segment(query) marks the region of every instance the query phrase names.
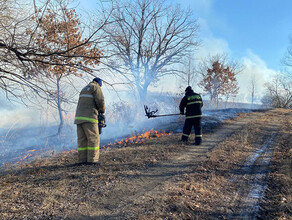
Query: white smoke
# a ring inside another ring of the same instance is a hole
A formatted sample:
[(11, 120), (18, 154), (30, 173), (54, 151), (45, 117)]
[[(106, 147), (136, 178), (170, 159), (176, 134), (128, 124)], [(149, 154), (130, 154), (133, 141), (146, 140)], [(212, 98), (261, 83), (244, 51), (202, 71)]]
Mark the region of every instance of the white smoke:
[(265, 88), (265, 83), (269, 82), (272, 78), (274, 76), (277, 74), (277, 71), (271, 69), (267, 67), (266, 63), (258, 56), (251, 51), (252, 50), (247, 50), (247, 55), (241, 59), (242, 63), (243, 64), (245, 68), (244, 69), (237, 77), (239, 83), (240, 91), (239, 89), (238, 100), (245, 102), (250, 102), (251, 100), (251, 81), (253, 77), (255, 80), (256, 101), (259, 103), (261, 98), (264, 94)]

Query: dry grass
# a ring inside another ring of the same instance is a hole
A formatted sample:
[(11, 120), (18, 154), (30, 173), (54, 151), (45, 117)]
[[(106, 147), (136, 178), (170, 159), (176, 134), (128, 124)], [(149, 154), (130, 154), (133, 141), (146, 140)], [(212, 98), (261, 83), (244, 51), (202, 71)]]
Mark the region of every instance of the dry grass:
[(292, 219), (292, 154), (292, 118), (291, 114), (285, 117), (285, 121), (277, 138), (276, 143), (278, 143), (275, 148), (274, 153), (274, 157), (269, 178), (269, 181), (265, 197), (262, 203), (262, 208), (260, 214), (261, 218), (268, 219), (280, 219), (284, 220), (288, 219)]
[[(141, 170), (145, 169), (149, 166), (167, 159), (180, 151), (174, 143), (177, 143), (178, 135), (148, 140), (142, 145), (134, 145), (127, 148), (101, 150), (101, 167), (89, 166), (70, 166), (76, 162), (77, 152), (70, 152), (56, 155), (49, 158), (16, 165), (6, 166), (0, 178), (0, 219), (14, 219), (24, 218), (33, 219), (34, 217), (38, 219), (48, 218), (57, 219), (69, 217), (73, 218), (83, 216), (91, 216), (95, 202), (103, 203), (100, 196), (104, 196), (120, 183), (125, 177), (137, 175)], [(95, 210), (95, 215), (102, 215), (102, 210)], [(124, 189), (114, 189), (118, 192)]]
[[(182, 176), (178, 179), (176, 184), (169, 184), (164, 186), (164, 191), (166, 191), (155, 204), (150, 205), (151, 200), (147, 202), (143, 201), (139, 206), (144, 208), (140, 212), (139, 219), (224, 219), (230, 217), (233, 211), (231, 204), (236, 192), (239, 187), (244, 187), (230, 181), (233, 176), (232, 171), (241, 168), (247, 157), (254, 153), (265, 140), (268, 133), (263, 128), (269, 128), (272, 119), (275, 121), (286, 121), (280, 118), (288, 112), (291, 118), (291, 111), (280, 110), (272, 111), (268, 114), (245, 126), (242, 130), (235, 133), (224, 141), (208, 154), (208, 159), (199, 167), (194, 169), (192, 173), (187, 175)], [(268, 200), (266, 205), (271, 204), (274, 209), (277, 210), (275, 216), (282, 216), (283, 219), (289, 219), (288, 214), (291, 215), (291, 176), (284, 175), (281, 173), (277, 173), (277, 179), (281, 178), (281, 181), (274, 181), (283, 183), (281, 189), (286, 191), (287, 194), (284, 198), (284, 192), (278, 192), (271, 188), (271, 194), (277, 197), (281, 196), (282, 207), (277, 204), (273, 204), (275, 199)], [(291, 149), (291, 142), (290, 145), (286, 143), (286, 148), (282, 146), (282, 154), (279, 158), (287, 158)], [(291, 172), (291, 157), (287, 171)], [(289, 133), (290, 140), (291, 141), (291, 132)], [(289, 121), (288, 125), (291, 126)]]
[[(238, 186), (230, 182), (230, 178), (234, 175), (233, 171), (241, 167), (249, 155), (253, 154), (258, 147), (267, 137), (268, 130), (272, 128), (271, 121), (286, 121), (281, 133), (283, 141), (277, 138), (277, 147), (275, 153), (274, 167), (269, 185), (270, 194), (268, 194), (264, 204), (267, 213), (274, 212), (273, 216), (280, 216), (288, 218), (291, 211), (291, 176), (286, 174), (291, 171), (291, 111), (275, 110), (259, 118), (252, 123), (245, 125), (242, 130), (237, 131), (214, 148), (200, 164), (191, 166), (188, 173), (178, 176), (173, 180), (165, 182), (162, 187), (157, 187), (146, 190), (144, 194), (135, 196), (140, 193), (142, 185), (135, 185), (136, 177), (146, 173), (148, 169), (154, 166), (184, 153), (184, 147), (177, 143), (180, 138), (178, 133), (171, 136), (148, 140), (144, 144), (130, 146), (126, 148), (112, 149), (105, 149), (101, 151), (101, 160), (102, 166), (70, 166), (76, 162), (77, 152), (71, 152), (55, 155), (49, 158), (35, 161), (31, 163), (24, 163), (17, 166), (7, 166), (0, 175), (0, 219), (85, 219), (90, 218), (95, 219), (109, 217), (116, 218), (120, 216), (110, 215), (115, 212), (119, 198), (127, 199), (133, 195), (133, 203), (126, 206), (127, 201), (122, 204), (118, 211), (127, 213), (121, 218), (132, 219), (210, 219), (226, 218), (232, 211), (228, 205), (231, 201)], [(290, 116), (290, 120), (280, 118), (285, 114)], [(239, 117), (249, 117), (245, 113)], [(269, 205), (275, 209), (268, 209)], [(277, 187), (275, 191), (272, 187)]]

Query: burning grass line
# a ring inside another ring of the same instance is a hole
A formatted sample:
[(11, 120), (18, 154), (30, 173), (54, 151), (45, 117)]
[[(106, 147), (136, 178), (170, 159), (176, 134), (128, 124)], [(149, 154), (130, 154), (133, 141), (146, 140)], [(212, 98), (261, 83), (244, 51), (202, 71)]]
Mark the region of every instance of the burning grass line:
[(150, 130), (145, 132), (141, 134), (137, 134), (127, 138), (124, 138), (120, 140), (116, 140), (116, 142), (107, 144), (108, 145), (104, 145), (102, 148), (119, 147), (126, 147), (130, 145), (137, 144), (143, 144), (147, 139), (158, 138), (165, 136), (168, 136), (174, 134), (171, 132), (167, 133), (163, 131), (164, 132), (159, 132), (153, 129)]
[[(33, 154), (29, 153), (27, 153), (24, 157), (20, 158), (21, 157), (17, 157), (21, 159), (17, 161), (17, 165), (18, 164), (22, 162), (26, 160), (24, 159), (27, 159), (33, 156)], [(29, 152), (29, 151), (28, 150), (28, 152)]]

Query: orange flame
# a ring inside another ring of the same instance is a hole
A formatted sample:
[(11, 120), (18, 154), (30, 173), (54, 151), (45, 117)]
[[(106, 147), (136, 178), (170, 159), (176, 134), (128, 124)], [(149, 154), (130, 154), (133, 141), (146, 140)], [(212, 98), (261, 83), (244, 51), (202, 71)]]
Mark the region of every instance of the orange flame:
[(33, 156), (34, 155), (33, 152), (37, 151), (34, 149), (32, 150), (28, 150), (26, 155), (25, 156), (21, 158), (21, 157), (16, 158), (20, 160), (17, 161), (17, 163), (21, 163), (22, 162), (26, 159)]
[(168, 133), (164, 132), (159, 132), (153, 129), (150, 130), (145, 132), (141, 134), (134, 135), (130, 137), (123, 139), (119, 140), (121, 141), (116, 140), (116, 142), (107, 144), (106, 146), (103, 146), (103, 148), (108, 148), (111, 146), (117, 146), (121, 145), (125, 147), (131, 144), (140, 144), (144, 143), (146, 139), (159, 138), (164, 136), (168, 136), (172, 134), (172, 132)]
[[(27, 153), (24, 157), (20, 159), (17, 163), (21, 163), (23, 161), (27, 158), (31, 157), (33, 154), (29, 153)], [(30, 152), (32, 151), (27, 151)]]
[(78, 151), (74, 149), (71, 150), (62, 152), (64, 153), (62, 154), (74, 153)]

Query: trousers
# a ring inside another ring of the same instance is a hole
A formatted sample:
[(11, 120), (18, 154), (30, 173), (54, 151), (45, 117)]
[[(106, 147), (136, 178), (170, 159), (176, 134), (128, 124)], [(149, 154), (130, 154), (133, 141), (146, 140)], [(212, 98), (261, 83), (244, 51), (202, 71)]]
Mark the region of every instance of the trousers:
[(88, 162), (92, 162), (94, 163), (99, 161), (99, 157), (100, 139), (99, 135), (98, 124), (89, 122), (83, 122), (85, 123), (77, 124), (77, 128), (78, 148), (78, 162), (81, 163)]
[(197, 117), (199, 118), (192, 118), (186, 119), (184, 124), (182, 138), (181, 140), (184, 141), (188, 141), (188, 139), (192, 129), (192, 127), (194, 127), (195, 133), (195, 144), (197, 145), (201, 144), (202, 140), (202, 130), (201, 121), (201, 117)]

